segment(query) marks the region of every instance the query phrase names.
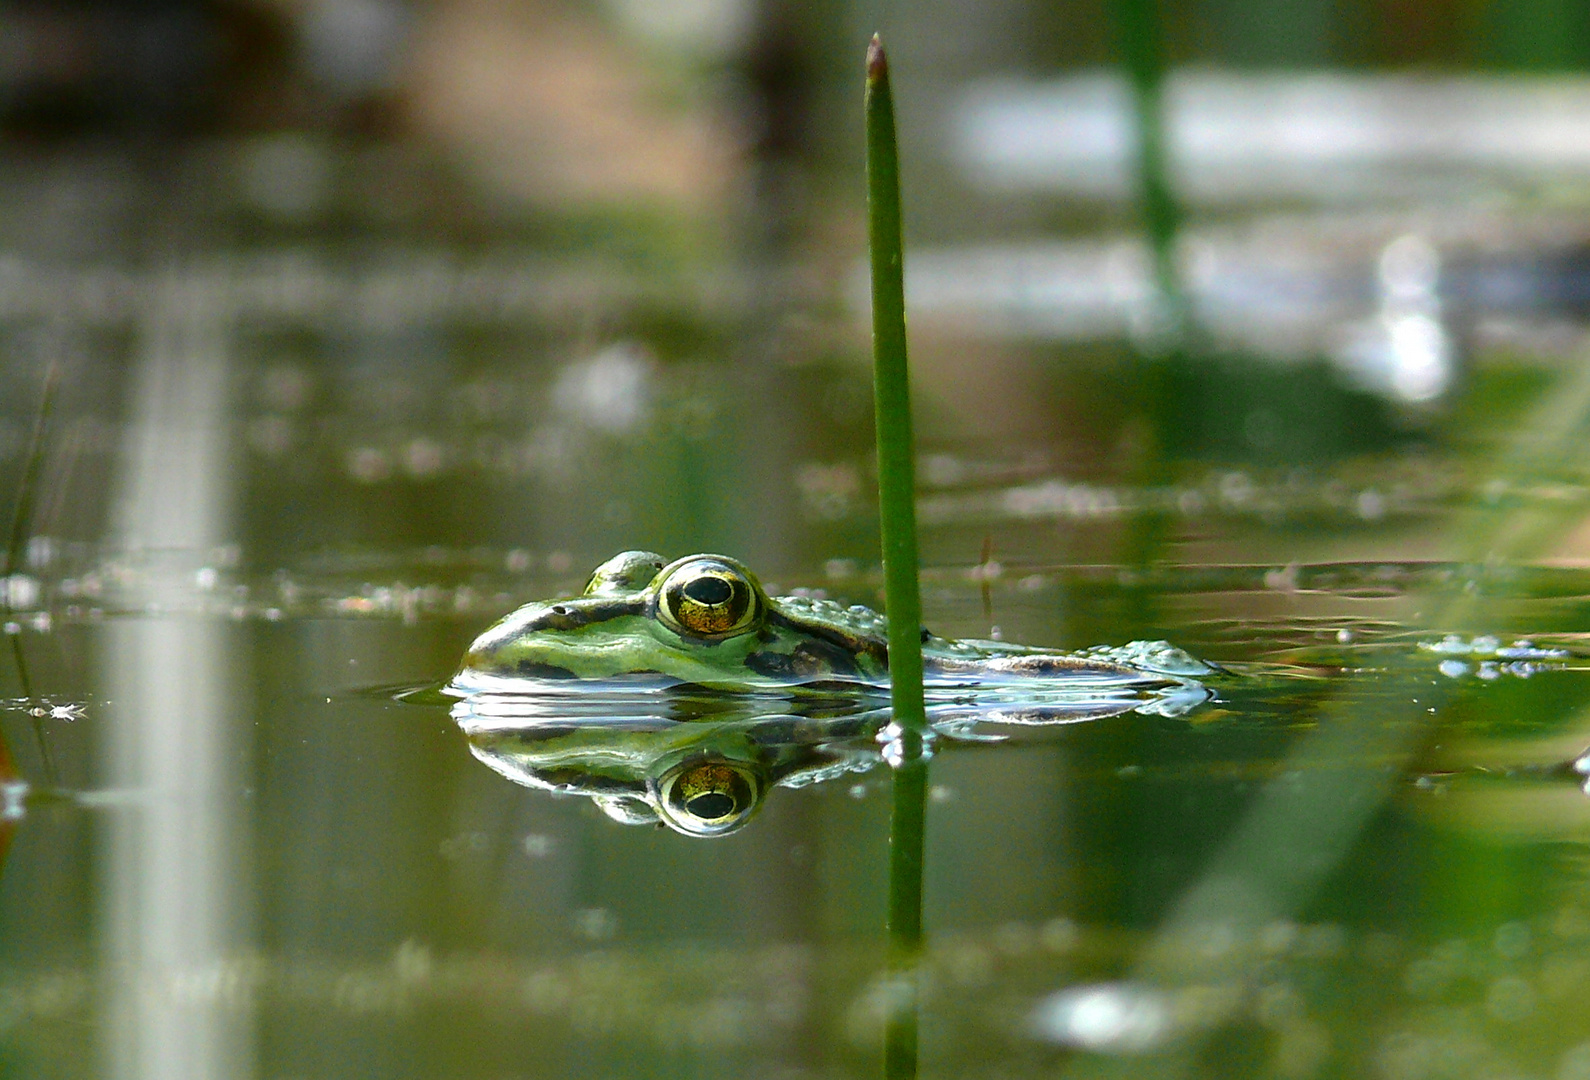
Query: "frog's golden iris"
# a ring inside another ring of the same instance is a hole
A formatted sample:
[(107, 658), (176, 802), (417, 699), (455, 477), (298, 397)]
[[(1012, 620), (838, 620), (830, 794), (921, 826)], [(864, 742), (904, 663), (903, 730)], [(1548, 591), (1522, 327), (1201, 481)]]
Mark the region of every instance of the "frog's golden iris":
[(760, 614), (757, 591), (745, 575), (725, 562), (708, 558), (698, 558), (679, 565), (662, 584), (658, 597), (658, 615), (671, 629), (694, 638), (721, 640), (756, 628)]
[(658, 806), (664, 820), (677, 829), (695, 835), (717, 835), (739, 827), (759, 803), (764, 786), (754, 771), (746, 765), (714, 756), (681, 765), (665, 773), (657, 783)]

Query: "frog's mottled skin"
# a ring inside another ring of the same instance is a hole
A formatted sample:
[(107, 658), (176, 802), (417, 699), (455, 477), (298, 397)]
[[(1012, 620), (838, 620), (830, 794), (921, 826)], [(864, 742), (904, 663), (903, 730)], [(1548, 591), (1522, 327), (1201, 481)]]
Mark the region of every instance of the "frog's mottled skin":
[[(751, 572), (731, 557), (698, 554), (668, 563), (652, 552), (621, 553), (597, 568), (581, 597), (525, 605), (482, 634), (471, 646), (458, 682), (464, 685), (505, 685), (533, 681), (649, 676), (665, 683), (687, 683), (729, 691), (766, 691), (800, 686), (885, 688), (888, 684), (887, 619), (868, 608), (803, 597), (769, 597)], [(957, 641), (922, 632), (925, 678), (933, 687), (1042, 686), (1185, 682), (1211, 673), (1211, 667), (1162, 642), (1136, 642), (1123, 647), (1063, 653), (991, 641)]]

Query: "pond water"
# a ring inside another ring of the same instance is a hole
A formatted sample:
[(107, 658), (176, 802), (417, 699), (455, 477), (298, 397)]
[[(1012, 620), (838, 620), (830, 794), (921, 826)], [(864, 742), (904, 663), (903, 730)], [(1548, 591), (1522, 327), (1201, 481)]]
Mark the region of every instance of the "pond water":
[[(0, 896), (0, 1071), (17, 1076), (273, 1077), (876, 1076), (881, 1071), (890, 773), (881, 759), (879, 702), (779, 703), (748, 715), (686, 694), (569, 703), (550, 734), (491, 736), (524, 716), (524, 702), (460, 701), (441, 692), (479, 631), (523, 602), (577, 593), (592, 567), (623, 548), (734, 554), (776, 591), (880, 607), (863, 338), (852, 316), (811, 303), (769, 312), (724, 283), (630, 286), (616, 269), (571, 301), (572, 268), (533, 261), (423, 264), (238, 258), (147, 274), (84, 275), (12, 300), (0, 478), (8, 498), (42, 462), (5, 600)], [(924, 1076), (1590, 1077), (1590, 802), (1577, 761), (1590, 744), (1590, 481), (1581, 462), (1589, 383), (1576, 362), (1492, 350), (1441, 403), (1402, 407), (1338, 384), (1325, 368), (1230, 358), (1137, 365), (1123, 349), (1078, 354), (1035, 343), (993, 350), (929, 327), (921, 346), (923, 595), (934, 632), (1068, 649), (1160, 639), (1220, 666), (1190, 699), (1131, 698), (1040, 714), (945, 704), (929, 770), (921, 1042)], [(615, 820), (615, 774), (656, 765), (708, 731), (754, 760), (755, 813), (719, 837)], [(36, 459), (26, 449), (50, 358), (63, 372)], [(44, 292), (76, 313), (45, 319)]]

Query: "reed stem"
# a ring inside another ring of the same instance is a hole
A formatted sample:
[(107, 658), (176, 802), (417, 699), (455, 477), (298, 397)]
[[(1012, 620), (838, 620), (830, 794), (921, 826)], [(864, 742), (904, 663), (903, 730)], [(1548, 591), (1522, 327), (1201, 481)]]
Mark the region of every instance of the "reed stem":
[(894, 113), (887, 60), (881, 43), (875, 35), (868, 49), (866, 104), (868, 211), (871, 267), (876, 438), (879, 480), (880, 525), (889, 631), (889, 658), (895, 723), (919, 735), (926, 727), (922, 685), (921, 617), (914, 505), (914, 443), (910, 402), (905, 323), (899, 177)]

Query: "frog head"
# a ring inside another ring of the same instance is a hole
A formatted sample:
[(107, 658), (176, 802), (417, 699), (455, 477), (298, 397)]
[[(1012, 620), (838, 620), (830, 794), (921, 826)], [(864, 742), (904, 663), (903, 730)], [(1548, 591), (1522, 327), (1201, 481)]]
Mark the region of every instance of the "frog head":
[(688, 556), (666, 564), (656, 553), (629, 550), (596, 567), (580, 597), (528, 604), (484, 632), (470, 647), (461, 674), (465, 681), (598, 679), (638, 676), (732, 690), (774, 688), (799, 682), (886, 672), (883, 637), (793, 611), (771, 599), (747, 567), (727, 556), (706, 554)]

